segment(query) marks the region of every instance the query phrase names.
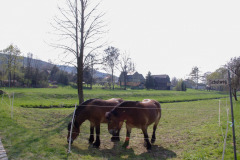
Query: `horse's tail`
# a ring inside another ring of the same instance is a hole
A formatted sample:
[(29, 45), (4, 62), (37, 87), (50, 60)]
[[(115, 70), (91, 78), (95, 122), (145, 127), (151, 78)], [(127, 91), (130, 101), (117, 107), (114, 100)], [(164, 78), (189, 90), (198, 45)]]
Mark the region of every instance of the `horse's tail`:
[[(159, 121), (161, 117), (161, 106), (159, 102), (154, 100), (154, 104), (156, 105), (158, 113), (158, 119), (157, 117), (158, 121)], [(158, 122), (157, 121), (157, 123), (158, 123)]]
[(155, 100), (151, 100), (155, 102), (154, 103), (157, 107), (158, 108), (161, 110), (161, 106), (159, 102)]

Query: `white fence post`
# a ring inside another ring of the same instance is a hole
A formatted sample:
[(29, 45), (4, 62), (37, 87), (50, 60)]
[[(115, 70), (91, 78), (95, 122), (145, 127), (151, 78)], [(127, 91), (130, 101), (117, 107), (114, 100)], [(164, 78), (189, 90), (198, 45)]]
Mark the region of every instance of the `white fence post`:
[(227, 109), (227, 126), (224, 140), (224, 145), (223, 149), (222, 160), (224, 160), (225, 149), (226, 147), (226, 142), (228, 130), (229, 120), (229, 115), (228, 117), (229, 111), (229, 109)]
[(219, 128), (221, 126), (221, 122), (220, 118), (221, 110), (220, 108), (221, 104), (221, 100), (219, 98)]
[(69, 144), (68, 153), (71, 153), (71, 145), (72, 135), (72, 131), (75, 118), (76, 104), (75, 105), (75, 109), (73, 113), (71, 127), (70, 131)]

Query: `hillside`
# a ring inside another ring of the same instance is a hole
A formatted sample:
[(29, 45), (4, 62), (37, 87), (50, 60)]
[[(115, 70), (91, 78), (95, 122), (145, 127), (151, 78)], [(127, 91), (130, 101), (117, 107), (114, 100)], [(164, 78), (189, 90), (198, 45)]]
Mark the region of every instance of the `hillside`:
[[(49, 63), (49, 62), (44, 61), (36, 59), (32, 59), (32, 61), (33, 67), (37, 67), (43, 69), (48, 68), (52, 68), (55, 64)], [(73, 73), (76, 74), (76, 68), (71, 66), (62, 65), (58, 65), (56, 64), (58, 66), (60, 70), (61, 70), (65, 71), (69, 73)], [(94, 71), (94, 77), (97, 78), (103, 78), (109, 75), (110, 74), (105, 73), (95, 70)], [(27, 67), (27, 63), (28, 59), (27, 57), (22, 57), (24, 58), (20, 60), (20, 64), (25, 67), (26, 65)], [(4, 55), (6, 54), (0, 53), (0, 65), (1, 65), (3, 57), (7, 55)]]

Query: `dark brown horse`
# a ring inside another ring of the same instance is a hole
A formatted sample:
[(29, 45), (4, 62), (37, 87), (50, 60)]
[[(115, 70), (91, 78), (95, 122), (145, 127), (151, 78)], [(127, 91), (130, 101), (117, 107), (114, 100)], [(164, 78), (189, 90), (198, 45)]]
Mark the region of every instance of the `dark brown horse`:
[[(126, 138), (125, 142), (123, 146), (126, 147), (129, 145), (130, 134), (132, 128), (141, 128), (144, 135), (144, 139), (146, 143), (148, 151), (149, 150), (151, 149), (151, 143), (154, 143), (156, 139), (155, 133), (157, 128), (157, 126), (161, 117), (161, 107), (159, 103), (158, 102), (154, 100), (146, 99), (141, 102), (135, 101), (127, 101), (123, 102), (115, 107), (114, 109), (109, 112), (106, 113), (106, 117), (108, 120), (108, 127), (109, 133), (113, 134), (117, 132), (121, 127), (123, 122), (125, 121), (127, 130)], [(153, 124), (154, 123), (153, 129), (153, 133), (152, 138), (150, 143), (148, 137), (147, 129), (149, 125)]]
[[(71, 144), (76, 139), (80, 132), (80, 127), (82, 123), (86, 120), (90, 120), (90, 134), (89, 143), (93, 143), (94, 148), (95, 146), (97, 149), (100, 145), (100, 136), (99, 138), (100, 132), (100, 123), (107, 123), (107, 119), (105, 117), (105, 113), (112, 110), (115, 106), (122, 102), (123, 102), (123, 100), (119, 98), (114, 98), (107, 100), (95, 99), (91, 99), (84, 102), (79, 106), (77, 108), (75, 112), (75, 121), (73, 126), (71, 140)], [(119, 141), (119, 134), (121, 127), (120, 127), (118, 131), (116, 133), (111, 139), (113, 141)], [(71, 121), (68, 125), (68, 134), (67, 139), (69, 143), (71, 123)], [(96, 140), (94, 144), (93, 142), (94, 140), (94, 127), (96, 131)]]

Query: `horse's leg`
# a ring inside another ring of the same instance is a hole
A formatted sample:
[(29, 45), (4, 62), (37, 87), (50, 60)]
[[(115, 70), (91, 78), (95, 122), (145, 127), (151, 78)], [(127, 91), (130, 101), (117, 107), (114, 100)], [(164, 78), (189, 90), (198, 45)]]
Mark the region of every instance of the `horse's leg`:
[(112, 136), (111, 140), (112, 142), (116, 142), (120, 141), (120, 137), (119, 137), (121, 128), (123, 124), (123, 122), (120, 122), (119, 127), (120, 129), (118, 129), (117, 133)]
[(90, 133), (89, 142), (90, 144), (93, 143), (94, 139), (94, 124), (92, 123), (90, 123)]
[(129, 146), (129, 143), (131, 131), (132, 128), (130, 127), (126, 124), (126, 128), (127, 130), (125, 142), (124, 141), (123, 147), (126, 148)]
[(95, 125), (96, 129), (96, 140), (93, 144), (94, 147), (99, 148), (100, 144), (100, 123), (99, 123)]
[(116, 133), (112, 135), (111, 140), (112, 142), (116, 142), (120, 141), (119, 135), (120, 133), (120, 128), (119, 131), (118, 129)]
[(154, 125), (153, 128), (153, 132), (151, 140), (152, 145), (154, 143), (155, 143), (156, 138), (155, 134), (157, 127), (157, 126), (159, 122), (159, 120), (157, 120)]
[(147, 127), (143, 127), (142, 130), (144, 135), (144, 139), (146, 143), (147, 147), (147, 150), (151, 150), (151, 142), (150, 144), (149, 139), (147, 131)]

